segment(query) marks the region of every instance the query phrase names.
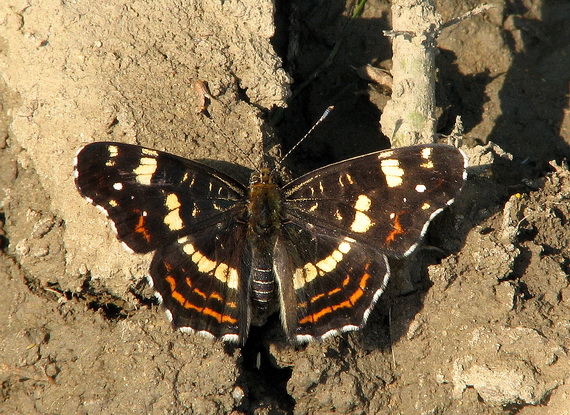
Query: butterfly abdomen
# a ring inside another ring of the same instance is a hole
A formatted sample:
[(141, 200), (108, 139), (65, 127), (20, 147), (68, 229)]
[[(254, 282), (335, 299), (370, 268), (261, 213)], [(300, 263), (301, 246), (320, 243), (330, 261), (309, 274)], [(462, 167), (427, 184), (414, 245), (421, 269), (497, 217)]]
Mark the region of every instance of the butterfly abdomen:
[(262, 314), (269, 314), (275, 301), (276, 295), (276, 286), (273, 268), (273, 252), (275, 243), (281, 224), (282, 196), (280, 190), (266, 170), (259, 177), (253, 178), (250, 184), (250, 195), (248, 207), (248, 238), (252, 253), (250, 278), (251, 300), (254, 306)]

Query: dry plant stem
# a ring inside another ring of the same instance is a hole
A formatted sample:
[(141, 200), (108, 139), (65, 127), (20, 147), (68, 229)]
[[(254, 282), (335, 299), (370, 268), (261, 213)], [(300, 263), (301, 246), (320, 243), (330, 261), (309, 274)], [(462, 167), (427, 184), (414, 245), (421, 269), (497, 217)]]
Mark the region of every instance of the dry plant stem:
[(434, 142), (435, 137), (435, 59), (437, 38), (442, 30), (489, 10), (493, 5), (484, 4), (460, 16), (445, 23), (441, 22), (441, 16), (437, 14), (432, 0), (394, 0), (392, 6), (393, 30), (384, 33), (393, 38), (393, 87), (392, 98), (386, 106), (381, 118), (382, 132), (390, 138), (394, 147)]
[(435, 67), (436, 39), (441, 22), (441, 18), (435, 11), (433, 0), (394, 0), (392, 6), (393, 30), (386, 34), (393, 37), (393, 66), (392, 73), (394, 82), (392, 96), (385, 108), (381, 118), (382, 132), (390, 138), (393, 147), (398, 147), (423, 143), (430, 143), (434, 141), (436, 123), (435, 116)]

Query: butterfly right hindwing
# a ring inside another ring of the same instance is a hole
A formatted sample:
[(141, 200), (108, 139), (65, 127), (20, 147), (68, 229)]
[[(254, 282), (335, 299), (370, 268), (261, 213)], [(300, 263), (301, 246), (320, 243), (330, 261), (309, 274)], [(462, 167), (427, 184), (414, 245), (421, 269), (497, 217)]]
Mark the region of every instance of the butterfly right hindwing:
[(282, 301), (281, 310), (285, 328), (289, 338), (301, 342), (345, 331), (358, 329), (364, 324), (377, 299), (384, 290), (390, 273), (386, 257), (378, 250), (348, 237), (340, 238), (304, 229), (293, 223), (285, 224), (275, 255), (275, 269), (282, 295), (293, 299)]

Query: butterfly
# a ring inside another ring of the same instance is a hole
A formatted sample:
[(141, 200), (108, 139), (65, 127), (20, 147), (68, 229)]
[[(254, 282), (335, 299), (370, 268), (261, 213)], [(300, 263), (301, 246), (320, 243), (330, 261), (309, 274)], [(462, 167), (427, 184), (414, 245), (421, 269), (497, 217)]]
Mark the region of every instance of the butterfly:
[(275, 171), (265, 168), (253, 173), (247, 185), (205, 164), (141, 146), (110, 142), (95, 142), (80, 149), (75, 160), (75, 182), (80, 194), (103, 211), (111, 221), (119, 239), (129, 251), (140, 253), (154, 252), (149, 271), (149, 280), (174, 327), (187, 332), (195, 332), (226, 341), (245, 344), (251, 324), (260, 324), (270, 315), (279, 310), (284, 332), (290, 341), (300, 343), (362, 328), (388, 281), (390, 273), (387, 257), (404, 258), (415, 250), (433, 218), (458, 196), (466, 179), (466, 157), (453, 146), (434, 144), (397, 148), (371, 153), (319, 168), (285, 184), (281, 183)]

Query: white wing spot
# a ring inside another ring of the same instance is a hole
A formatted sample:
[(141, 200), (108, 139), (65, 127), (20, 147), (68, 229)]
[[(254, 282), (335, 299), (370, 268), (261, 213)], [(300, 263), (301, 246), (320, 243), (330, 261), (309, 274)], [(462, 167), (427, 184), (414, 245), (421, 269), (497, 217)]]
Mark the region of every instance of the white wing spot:
[(220, 281), (224, 283), (227, 283), (228, 276), (230, 267), (224, 263), (219, 263), (214, 272), (214, 276)]
[(330, 256), (332, 258), (336, 261), (336, 263), (340, 262), (343, 258), (343, 254), (339, 250), (334, 250)]
[(343, 219), (343, 217), (338, 209), (336, 210), (334, 215), (337, 220), (342, 221)]
[(390, 187), (399, 187), (402, 183), (402, 178), (404, 174), (404, 170), (400, 166), (398, 160), (394, 159), (385, 159), (381, 160), (380, 167), (386, 178), (387, 185)]
[(108, 202), (111, 207), (117, 207), (118, 205), (117, 201), (116, 201), (112, 199), (110, 200), (108, 201), (110, 202)]
[(353, 232), (362, 233), (366, 232), (373, 226), (373, 222), (371, 220), (369, 216), (357, 210), (353, 223), (351, 225), (351, 229)]
[(355, 240), (345, 236), (345, 241), (341, 242), (335, 250), (327, 257), (315, 264), (311, 263), (307, 263), (301, 268), (296, 269), (293, 275), (294, 288), (299, 289), (320, 275), (333, 271), (337, 265), (351, 249), (351, 244)]
[(191, 258), (193, 263), (197, 264), (203, 256), (203, 254), (201, 252), (197, 251), (195, 251)]
[(164, 222), (171, 231), (179, 230), (183, 228), (183, 221), (180, 215), (179, 209), (181, 205), (177, 196), (171, 193), (166, 198), (165, 206), (169, 209), (169, 213), (164, 217)]
[(345, 254), (349, 252), (351, 248), (351, 247), (350, 243), (346, 242), (343, 242), (339, 244), (338, 249), (341, 253)]
[(432, 148), (431, 147), (427, 147), (423, 149), (422, 149), (421, 153), (421, 157), (427, 160), (429, 160), (432, 152)]
[[(108, 216), (108, 213), (106, 209), (100, 205), (95, 205), (96, 208), (106, 216)], [(86, 198), (91, 203), (93, 203), (93, 201)]]
[(115, 235), (118, 235), (118, 233), (115, 222), (111, 221), (110, 220), (110, 225), (112, 230)]
[(203, 273), (209, 273), (215, 269), (217, 265), (217, 263), (216, 262), (209, 259), (205, 256), (202, 256), (198, 262), (196, 264), (198, 268), (199, 271)]
[(314, 279), (318, 276), (318, 272), (316, 267), (311, 263), (307, 263), (301, 268), (297, 268), (294, 273), (293, 278), (294, 288), (297, 289), (301, 288), (307, 283)]
[(338, 261), (336, 261), (331, 255), (316, 263), (316, 267), (320, 270), (326, 273), (330, 272), (331, 271), (335, 268)]
[(139, 166), (133, 170), (136, 176), (136, 181), (141, 184), (150, 185), (152, 177), (155, 172), (157, 168), (157, 162), (154, 158), (142, 157)]
[(430, 208), (432, 206), (428, 203), (424, 203), (421, 207), (422, 210), (426, 210)]
[(420, 193), (426, 192), (424, 191), (427, 189), (425, 185), (421, 184), (415, 187), (415, 190)]
[(125, 242), (121, 242), (121, 244), (126, 251), (131, 254), (135, 253), (134, 252)]
[(172, 322), (173, 320), (172, 312), (169, 310), (165, 308), (164, 307), (164, 311), (166, 315), (169, 322)]
[(371, 206), (371, 199), (365, 195), (359, 195), (355, 204), (355, 209), (362, 212), (365, 212), (369, 210)]
[(238, 286), (238, 273), (236, 269), (228, 266), (229, 270), (227, 280), (227, 284), (229, 288), (236, 290), (237, 290)]
[(144, 155), (152, 156), (154, 157), (158, 157), (158, 155), (159, 155), (157, 151), (145, 148), (142, 148), (141, 153)]
[[(190, 256), (194, 254), (195, 250), (196, 251), (194, 246), (193, 245), (189, 243), (185, 243), (182, 249), (186, 254)], [(181, 240), (184, 239), (184, 242), (181, 243), (183, 243), (188, 239), (186, 238), (182, 238), (178, 240), (179, 244)]]
[(115, 183), (114, 182), (113, 187), (115, 190), (119, 190), (119, 191), (123, 189), (123, 184), (121, 183)]
[(113, 158), (118, 156), (119, 148), (116, 146), (112, 145), (108, 147), (109, 155), (110, 158)]

